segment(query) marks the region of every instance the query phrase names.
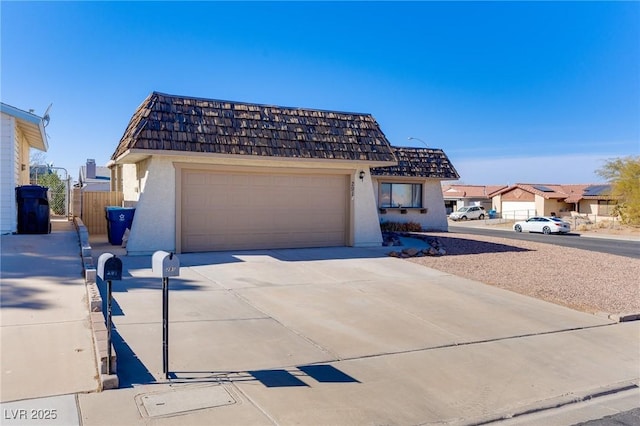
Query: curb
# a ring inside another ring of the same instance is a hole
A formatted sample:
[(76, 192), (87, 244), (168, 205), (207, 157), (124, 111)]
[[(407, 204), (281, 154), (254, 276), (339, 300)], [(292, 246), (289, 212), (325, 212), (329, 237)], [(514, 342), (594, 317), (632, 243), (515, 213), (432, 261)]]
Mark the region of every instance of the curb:
[[(570, 405), (624, 392), (637, 390), (640, 386), (634, 382), (622, 382), (596, 389), (573, 393), (541, 401), (528, 407), (523, 407), (518, 411), (495, 416), (490, 416), (476, 419), (470, 423), (468, 419), (458, 424), (472, 425), (477, 426), (498, 423), (511, 419), (520, 418), (525, 418), (530, 415), (557, 409), (565, 407)], [(453, 423), (454, 425), (459, 423)]]
[(74, 223), (80, 242), (82, 262), (87, 294), (88, 304), (90, 312), (90, 321), (94, 345), (94, 352), (99, 375), (100, 391), (107, 389), (116, 389), (119, 385), (117, 374), (117, 356), (112, 344), (111, 353), (111, 371), (107, 371), (107, 334), (106, 321), (102, 311), (103, 302), (96, 281), (96, 268), (93, 262), (88, 230), (80, 218), (74, 217)]

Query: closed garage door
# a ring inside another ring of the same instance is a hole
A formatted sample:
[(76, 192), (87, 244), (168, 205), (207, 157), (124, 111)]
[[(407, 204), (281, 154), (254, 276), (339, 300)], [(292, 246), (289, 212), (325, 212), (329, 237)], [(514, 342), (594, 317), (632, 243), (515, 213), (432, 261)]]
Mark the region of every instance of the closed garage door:
[(535, 201), (527, 202), (529, 201), (502, 201), (502, 217), (506, 219), (526, 219), (536, 215)]
[(221, 250), (345, 246), (347, 234), (347, 175), (269, 174), (237, 172), (216, 172), (201, 170), (182, 170), (181, 244), (183, 252), (214, 251)]

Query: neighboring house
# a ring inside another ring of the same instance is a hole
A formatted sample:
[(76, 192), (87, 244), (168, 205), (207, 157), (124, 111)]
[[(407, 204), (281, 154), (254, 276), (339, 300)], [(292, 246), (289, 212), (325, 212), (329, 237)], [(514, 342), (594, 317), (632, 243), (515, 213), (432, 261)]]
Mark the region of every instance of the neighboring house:
[(492, 203), (492, 198), (493, 194), (507, 187), (506, 185), (496, 186), (474, 185), (453, 184), (442, 187), (442, 194), (447, 215), (465, 206), (483, 206), (487, 211), (493, 208)]
[(109, 163), (112, 173), (112, 189), (123, 191), (125, 203), (135, 203), (136, 210), (127, 245), (129, 254), (148, 254), (158, 250), (190, 252), (237, 249), (337, 246), (377, 246), (382, 242), (370, 168), (396, 165), (396, 160), (389, 142), (371, 115), (263, 105), (176, 96), (153, 92), (136, 110)]
[(538, 215), (547, 215), (567, 216), (574, 212), (582, 214), (604, 216), (610, 216), (612, 207), (616, 203), (616, 199), (610, 195), (610, 185), (576, 184), (568, 185), (546, 184), (524, 184), (518, 183), (495, 193), (493, 197), (493, 204), (495, 209), (500, 212), (503, 218), (514, 219), (520, 219)]
[(47, 117), (43, 118), (29, 112), (24, 111), (4, 103), (0, 103), (1, 121), (0, 133), (1, 137), (0, 160), (0, 231), (3, 234), (17, 232), (17, 208), (15, 187), (23, 185), (28, 185), (30, 181), (29, 171), (30, 153), (30, 148), (47, 152), (48, 144), (45, 129)]
[(398, 162), (398, 166), (382, 167), (377, 167), (370, 170), (373, 177), (373, 189), (376, 196), (376, 203), (381, 221), (402, 222), (415, 222), (420, 224), (424, 230), (448, 231), (448, 226), (441, 188), (441, 181), (446, 180), (459, 180), (459, 175), (445, 154), (441, 149), (401, 147), (392, 147)]
[(110, 174), (111, 172), (109, 168), (104, 166), (97, 166), (94, 159), (87, 159), (86, 164), (80, 167), (77, 187), (85, 191), (110, 191), (111, 187), (110, 180)]

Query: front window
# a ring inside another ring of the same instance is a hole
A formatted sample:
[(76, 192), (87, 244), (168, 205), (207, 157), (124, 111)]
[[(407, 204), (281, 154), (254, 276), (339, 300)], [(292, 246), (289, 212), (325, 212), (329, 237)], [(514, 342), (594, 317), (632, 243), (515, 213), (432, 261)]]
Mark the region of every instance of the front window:
[(385, 208), (422, 208), (422, 184), (389, 183), (381, 183), (380, 188), (380, 195), (379, 199), (380, 207)]
[(603, 216), (612, 216), (613, 214), (613, 209), (617, 202), (614, 200), (598, 200), (598, 210), (597, 214)]

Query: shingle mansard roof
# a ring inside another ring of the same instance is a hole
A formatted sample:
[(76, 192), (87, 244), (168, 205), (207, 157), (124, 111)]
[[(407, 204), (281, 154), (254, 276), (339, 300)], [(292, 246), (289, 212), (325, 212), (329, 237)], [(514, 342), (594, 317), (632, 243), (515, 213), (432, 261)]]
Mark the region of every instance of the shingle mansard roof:
[(317, 159), (358, 160), (380, 162), (396, 162), (391, 146), (372, 115), (273, 106), (176, 96), (152, 92), (135, 112), (111, 159), (116, 160), (130, 149), (179, 151), (186, 152)]
[(371, 169), (372, 175), (377, 176), (425, 177), (438, 178), (446, 180), (455, 180), (459, 179), (459, 175), (444, 152), (440, 149), (401, 147), (393, 147), (394, 152), (398, 161), (397, 166), (377, 167)]

